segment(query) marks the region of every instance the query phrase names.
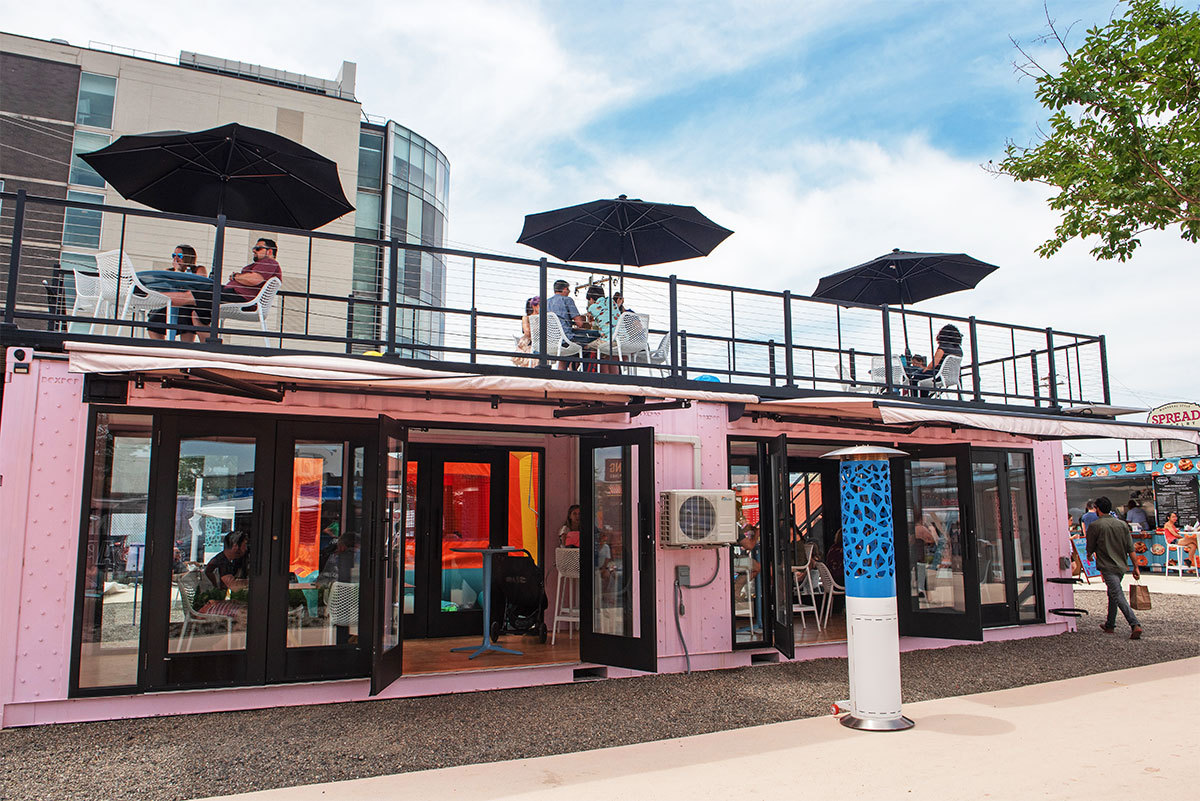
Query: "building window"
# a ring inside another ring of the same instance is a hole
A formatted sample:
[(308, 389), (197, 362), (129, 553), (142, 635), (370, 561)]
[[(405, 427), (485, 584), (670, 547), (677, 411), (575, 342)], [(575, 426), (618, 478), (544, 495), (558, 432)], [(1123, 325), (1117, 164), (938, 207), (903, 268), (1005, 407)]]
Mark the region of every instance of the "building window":
[[(75, 208), (67, 208), (64, 216), (63, 247), (90, 249), (99, 249), (102, 220), (102, 212)], [(102, 204), (104, 200), (103, 195), (71, 190), (67, 194), (67, 201)]]
[(383, 150), (384, 140), (382, 135), (362, 131), (360, 137), (358, 171), (358, 187), (365, 189), (381, 189), (382, 185)]
[(78, 130), (75, 133), (73, 145), (69, 180), (69, 184), (93, 187), (104, 188), (105, 182), (94, 169), (78, 156), (82, 153), (88, 153), (103, 148), (109, 144), (111, 137), (108, 135)]
[(84, 72), (81, 77), (77, 109), (76, 124), (92, 127), (111, 129), (113, 125), (113, 113), (115, 97), (116, 77), (98, 75)]
[(141, 587), (145, 560), (152, 417), (144, 415), (100, 413), (95, 416), (93, 459), (87, 517), (87, 529), (82, 544), (82, 567), (79, 580), (80, 605), (77, 686), (81, 689), (137, 685), (140, 630)]

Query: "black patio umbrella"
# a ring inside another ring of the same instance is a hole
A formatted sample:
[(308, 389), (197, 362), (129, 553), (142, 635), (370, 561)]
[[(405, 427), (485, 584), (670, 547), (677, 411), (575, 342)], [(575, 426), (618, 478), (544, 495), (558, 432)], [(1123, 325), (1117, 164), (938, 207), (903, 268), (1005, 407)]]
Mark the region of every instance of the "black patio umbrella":
[[(861, 264), (821, 278), (812, 297), (872, 304), (900, 304), (902, 312), (905, 305), (931, 298), (973, 288), (997, 267), (964, 254), (907, 252), (894, 249), (890, 253)], [(907, 329), (905, 317), (902, 313), (905, 343), (907, 349)]]
[(648, 202), (621, 195), (615, 199), (604, 199), (551, 211), (527, 215), (518, 243), (529, 245), (561, 260), (620, 265), (622, 276), (626, 265), (645, 266), (683, 260), (707, 255), (733, 232), (711, 221), (694, 207)]
[(270, 132), (233, 123), (198, 132), (168, 131), (123, 136), (105, 148), (80, 156), (124, 197), (162, 211), (208, 216), (225, 214), (227, 218), (249, 223), (312, 230), (353, 210), (342, 189), (335, 162), (287, 138)]

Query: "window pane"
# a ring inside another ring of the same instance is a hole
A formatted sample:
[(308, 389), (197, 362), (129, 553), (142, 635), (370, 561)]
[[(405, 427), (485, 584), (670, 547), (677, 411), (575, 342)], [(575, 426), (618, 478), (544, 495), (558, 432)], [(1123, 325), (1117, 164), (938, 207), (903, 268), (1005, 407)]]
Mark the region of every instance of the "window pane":
[(356, 196), (355, 225), (355, 236), (367, 238), (375, 238), (379, 237), (381, 197), (377, 194), (359, 191)]
[(453, 612), (482, 609), (482, 600), (480, 595), (483, 591), (482, 556), (477, 553), (459, 553), (454, 548), (490, 548), (491, 464), (484, 462), (445, 462), (443, 468), (443, 516), (442, 535), (440, 612)]
[(80, 619), (79, 686), (85, 688), (135, 685), (137, 681), (140, 634), (140, 605), (143, 601), (142, 582), (146, 546), (147, 512), (152, 417), (144, 415), (99, 414), (96, 419), (94, 459), (81, 591), (83, 596)]
[(973, 483), (975, 499), (977, 564), (982, 605), (1007, 603), (1005, 565), (1003, 543), (1004, 531), (999, 478), (1000, 469), (993, 456), (984, 456), (973, 462)]
[(1011, 452), (1007, 454), (1011, 511), (1013, 526), (1013, 545), (1014, 549), (1019, 620), (1023, 622), (1037, 621), (1038, 585), (1035, 581), (1034, 568), (1035, 551), (1033, 541), (1033, 529), (1030, 514), (1030, 495), (1029, 484), (1032, 477), (1028, 464), (1028, 453)]
[(105, 182), (94, 169), (79, 157), (79, 153), (88, 153), (102, 148), (109, 144), (110, 136), (103, 134), (81, 131), (76, 131), (73, 144), (69, 182), (72, 184), (104, 188)]
[[(68, 208), (65, 212), (64, 219), (63, 246), (90, 249), (99, 249), (102, 215), (99, 211)], [(94, 203), (103, 203), (104, 199), (103, 195), (68, 190), (67, 199), (71, 201)]]
[(638, 519), (636, 493), (638, 456), (636, 446), (611, 446), (594, 449), (591, 480), (593, 548), (592, 553), (592, 624), (594, 633), (639, 637), (640, 617), (634, 614), (637, 603), (635, 578), (638, 571), (634, 521)]
[(907, 509), (912, 589), (910, 601), (913, 611), (924, 610), (935, 612), (960, 613), (965, 611), (965, 593), (962, 563), (962, 532), (957, 479), (957, 459), (953, 457), (930, 457), (911, 460), (907, 469), (908, 477), (907, 485), (912, 490)]
[(540, 454), (536, 452), (510, 451), (509, 456), (508, 521), (508, 545), (528, 550), (537, 562), (541, 562), (538, 546), (539, 521), (541, 513), (540, 498)]
[(737, 544), (731, 546), (733, 577), (732, 581), (734, 629), (735, 641), (739, 643), (756, 642), (763, 640), (763, 577), (761, 571), (761, 552), (759, 543), (760, 505), (758, 466), (758, 455), (731, 455), (731, 484), (735, 494), (738, 530), (742, 535)]
[(76, 124), (102, 128), (112, 128), (113, 112), (115, 93), (116, 78), (88, 73), (82, 73), (81, 77), (76, 120)]
[(375, 189), (381, 188), (381, 181), (383, 158), (383, 135), (361, 132), (360, 137), (358, 171), (358, 186), (362, 188)]

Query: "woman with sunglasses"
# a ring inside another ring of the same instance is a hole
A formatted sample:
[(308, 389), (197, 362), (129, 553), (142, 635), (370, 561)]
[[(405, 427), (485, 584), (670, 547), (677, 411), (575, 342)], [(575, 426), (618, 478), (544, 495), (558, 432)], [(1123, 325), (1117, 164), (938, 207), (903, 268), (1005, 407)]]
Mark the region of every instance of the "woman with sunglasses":
[(177, 272), (186, 272), (202, 276), (207, 276), (207, 269), (202, 265), (196, 264), (196, 251), (192, 246), (185, 244), (175, 246), (172, 255), (172, 265), (170, 269)]

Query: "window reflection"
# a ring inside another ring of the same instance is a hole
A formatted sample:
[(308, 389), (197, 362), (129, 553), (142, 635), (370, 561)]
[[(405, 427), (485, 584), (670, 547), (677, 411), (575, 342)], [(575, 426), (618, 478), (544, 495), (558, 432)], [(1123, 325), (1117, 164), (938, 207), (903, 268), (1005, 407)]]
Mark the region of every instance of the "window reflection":
[(966, 605), (962, 561), (962, 532), (957, 477), (957, 461), (955, 457), (912, 458), (906, 468), (910, 496), (907, 506), (911, 593), (910, 602), (913, 610), (952, 613), (965, 612)]
[(634, 555), (632, 522), (636, 517), (630, 485), (634, 478), (626, 468), (636, 462), (632, 446), (610, 446), (594, 449), (592, 469), (592, 509), (593, 517), (592, 584), (593, 632), (620, 636), (637, 636), (633, 618), (634, 597), (631, 588)]
[(96, 418), (89, 512), (81, 587), (83, 598), (80, 619), (79, 688), (133, 685), (137, 683), (143, 575), (146, 549), (147, 511), (152, 417), (145, 415), (99, 413)]
[(739, 540), (732, 548), (732, 586), (735, 642), (741, 643), (762, 641), (763, 637), (763, 577), (761, 571), (762, 560), (760, 530), (760, 489), (758, 471), (758, 459), (756, 451), (754, 455), (731, 455), (731, 486), (735, 494)]

